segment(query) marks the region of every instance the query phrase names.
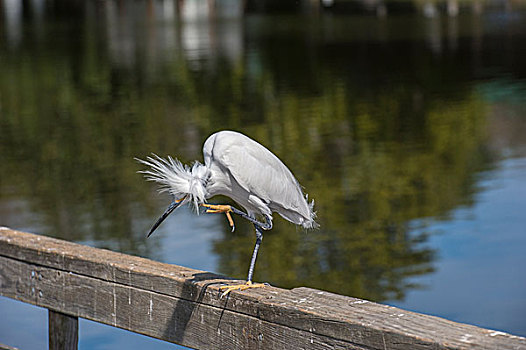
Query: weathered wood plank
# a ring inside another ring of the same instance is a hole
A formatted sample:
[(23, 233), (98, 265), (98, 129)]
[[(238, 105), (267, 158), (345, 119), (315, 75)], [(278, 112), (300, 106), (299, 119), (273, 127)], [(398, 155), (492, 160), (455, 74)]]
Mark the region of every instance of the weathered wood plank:
[[(341, 296), (307, 288), (285, 290), (272, 287), (241, 292), (232, 292), (228, 298), (220, 299), (219, 283), (226, 280), (213, 274), (85, 246), (41, 236), (0, 228), (0, 256), (4, 257), (0, 271), (0, 294), (74, 315), (113, 325), (162, 339), (197, 348), (227, 347), (232, 349), (251, 348), (286, 348), (293, 341), (307, 348), (398, 349), (526, 349), (526, 338), (519, 337), (403, 310), (354, 298)], [(14, 281), (11, 275), (23, 276)], [(17, 266), (18, 272), (7, 266)]]
[(249, 315), (240, 314), (219, 308), (153, 292), (122, 285), (72, 273), (67, 273), (51, 268), (39, 266), (0, 256), (0, 271), (2, 271), (2, 295), (50, 309), (60, 309), (64, 312), (70, 314), (194, 348), (217, 349), (289, 349), (292, 342), (303, 348), (316, 349), (366, 349), (337, 339), (270, 323)]
[(78, 317), (68, 315), (58, 312), (52, 310), (48, 310), (48, 332), (49, 350), (78, 350)]

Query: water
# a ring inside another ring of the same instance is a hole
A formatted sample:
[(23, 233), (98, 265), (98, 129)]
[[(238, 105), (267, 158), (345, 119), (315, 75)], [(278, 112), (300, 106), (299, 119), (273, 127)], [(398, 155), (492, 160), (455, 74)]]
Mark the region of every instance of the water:
[[(274, 230), (265, 235), (254, 277), (280, 287), (308, 286), (385, 303), (520, 335), (526, 335), (526, 216), (526, 50), (526, 11), (516, 3), (498, 2), (460, 6), (458, 16), (446, 16), (446, 7), (414, 9), (413, 3), (388, 3), (386, 9), (338, 6), (316, 9), (300, 3), (300, 10), (277, 11), (275, 4), (263, 9), (249, 1), (244, 16), (236, 1), (220, 2), (214, 16), (204, 2), (188, 2), (182, 7), (171, 1), (26, 1), (0, 0), (0, 126), (1, 130), (0, 225), (245, 279), (254, 240), (251, 226), (238, 219), (236, 233), (231, 233), (224, 216), (196, 215), (183, 208), (171, 216), (149, 240), (144, 235), (171, 199), (160, 195), (135, 172), (142, 168), (132, 159), (153, 153), (175, 155), (185, 162), (201, 158), (201, 145), (208, 135), (220, 129), (236, 129), (253, 137), (274, 151), (293, 171), (316, 204), (321, 229), (305, 233), (277, 217)], [(46, 311), (0, 297), (0, 342), (26, 349), (38, 349), (46, 346)], [(174, 347), (166, 343), (81, 320), (80, 347), (92, 349), (115, 348)]]

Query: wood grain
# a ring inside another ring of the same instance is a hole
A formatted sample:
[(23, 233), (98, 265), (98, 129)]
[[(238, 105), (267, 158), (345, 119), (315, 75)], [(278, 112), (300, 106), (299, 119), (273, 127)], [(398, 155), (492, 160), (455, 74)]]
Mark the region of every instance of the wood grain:
[(240, 292), (236, 291), (221, 300), (219, 286), (233, 281), (211, 273), (163, 263), (0, 227), (0, 294), (76, 317), (81, 317), (194, 348), (219, 349), (290, 349), (293, 343), (295, 348), (312, 349), (526, 349), (526, 339), (501, 332), (493, 331), (354, 298), (307, 288), (299, 288), (288, 290), (271, 287)]
[(49, 350), (78, 350), (78, 318), (54, 311), (50, 309), (48, 312), (48, 316)]

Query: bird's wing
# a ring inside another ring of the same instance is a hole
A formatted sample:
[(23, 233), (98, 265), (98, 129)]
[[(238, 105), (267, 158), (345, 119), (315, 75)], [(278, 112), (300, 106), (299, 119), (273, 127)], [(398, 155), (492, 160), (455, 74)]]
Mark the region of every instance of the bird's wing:
[(241, 187), (251, 194), (256, 196), (268, 204), (272, 202), (284, 208), (298, 211), (302, 214), (308, 216), (308, 207), (299, 184), (288, 168), (272, 153), (267, 149), (258, 143), (250, 139), (246, 140), (242, 139), (243, 142), (229, 142), (228, 147), (221, 147), (218, 149), (219, 153), (214, 155), (215, 160), (220, 162), (222, 166), (229, 170), (233, 177)]

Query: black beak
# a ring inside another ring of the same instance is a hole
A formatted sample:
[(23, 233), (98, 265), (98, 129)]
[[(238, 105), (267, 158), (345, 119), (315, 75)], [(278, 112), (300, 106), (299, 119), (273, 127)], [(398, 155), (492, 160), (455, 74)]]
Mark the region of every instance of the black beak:
[(156, 222), (150, 230), (147, 236), (148, 238), (157, 228), (166, 218), (169, 214), (170, 214), (184, 202), (184, 200), (181, 200), (177, 201), (173, 201), (162, 215)]

